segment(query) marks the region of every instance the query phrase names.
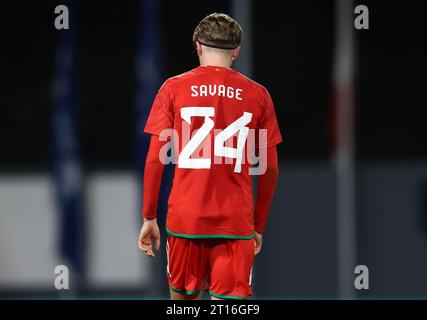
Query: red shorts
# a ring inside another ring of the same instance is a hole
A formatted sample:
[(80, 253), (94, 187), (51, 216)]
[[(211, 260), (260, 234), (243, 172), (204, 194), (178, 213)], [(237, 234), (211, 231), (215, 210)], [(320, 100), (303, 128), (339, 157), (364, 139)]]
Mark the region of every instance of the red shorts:
[(205, 289), (213, 296), (224, 299), (242, 299), (246, 298), (252, 294), (251, 283), (252, 273), (252, 269), (254, 258), (254, 240), (208, 239), (193, 239), (181, 238), (168, 235), (166, 247), (168, 263), (167, 268), (168, 281), (170, 288), (174, 291), (189, 295), (196, 294)]

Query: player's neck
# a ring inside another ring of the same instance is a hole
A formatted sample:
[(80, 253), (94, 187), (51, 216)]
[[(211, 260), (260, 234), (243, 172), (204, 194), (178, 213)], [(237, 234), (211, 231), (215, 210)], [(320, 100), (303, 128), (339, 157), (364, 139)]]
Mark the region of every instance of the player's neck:
[(216, 66), (220, 67), (231, 68), (232, 62), (232, 60), (230, 59), (224, 59), (223, 57), (219, 57), (213, 56), (211, 57), (207, 57), (203, 59), (200, 59), (200, 65), (203, 66)]

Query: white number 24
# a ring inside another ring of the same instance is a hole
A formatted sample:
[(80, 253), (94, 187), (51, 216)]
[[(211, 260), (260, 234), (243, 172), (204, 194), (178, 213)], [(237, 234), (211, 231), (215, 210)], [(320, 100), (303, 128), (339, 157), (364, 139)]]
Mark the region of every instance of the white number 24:
[[(181, 118), (189, 124), (191, 125), (191, 117), (204, 117), (204, 123), (183, 148), (178, 158), (178, 168), (207, 169), (211, 167), (211, 158), (191, 159), (191, 156), (202, 143), (214, 126), (214, 121), (209, 117), (213, 117), (215, 113), (215, 109), (212, 107), (185, 107), (181, 109)], [(236, 159), (236, 162), (234, 172), (240, 173), (244, 146), (248, 135), (249, 129), (246, 125), (252, 120), (252, 113), (244, 112), (243, 115), (236, 120), (214, 137), (214, 155), (217, 156), (232, 158)], [(239, 131), (237, 143), (237, 148), (226, 147), (225, 142), (235, 134), (238, 132)]]

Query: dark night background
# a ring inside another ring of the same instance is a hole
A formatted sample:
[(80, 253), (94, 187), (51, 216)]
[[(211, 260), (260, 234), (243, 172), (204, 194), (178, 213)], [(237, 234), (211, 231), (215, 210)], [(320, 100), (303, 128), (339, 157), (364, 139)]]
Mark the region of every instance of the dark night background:
[[(306, 1), (289, 2), (255, 1), (253, 26), (254, 40), (254, 78), (269, 89), (276, 104), (277, 114), (287, 142), (280, 147), (281, 159), (328, 159), (331, 151), (329, 114), (330, 108), (332, 55), (333, 49), (334, 7), (332, 1)], [(426, 136), (425, 115), (425, 90), (427, 69), (424, 13), (426, 8), (421, 1), (407, 2), (403, 5), (381, 1), (369, 1), (371, 30), (357, 32), (358, 49), (356, 150), (358, 159), (410, 159), (427, 157), (427, 150), (422, 142)], [(80, 1), (78, 9), (78, 45), (77, 56), (80, 109), (79, 113), (83, 163), (89, 168), (100, 166), (132, 166), (133, 103), (135, 84), (134, 66), (137, 45), (138, 1), (122, 1), (119, 8), (116, 2), (94, 1)], [(7, 27), (1, 62), (2, 102), (0, 161), (2, 167), (17, 168), (46, 168), (50, 102), (49, 88), (52, 78), (56, 31), (52, 26), (52, 9), (58, 2), (45, 1), (2, 5), (2, 19)], [(190, 1), (184, 4), (174, 1), (162, 1), (161, 8), (162, 51), (164, 79), (195, 67), (197, 63), (191, 40), (192, 29), (207, 12), (220, 11), (228, 12), (227, 1)], [(20, 24), (15, 21), (18, 11)]]

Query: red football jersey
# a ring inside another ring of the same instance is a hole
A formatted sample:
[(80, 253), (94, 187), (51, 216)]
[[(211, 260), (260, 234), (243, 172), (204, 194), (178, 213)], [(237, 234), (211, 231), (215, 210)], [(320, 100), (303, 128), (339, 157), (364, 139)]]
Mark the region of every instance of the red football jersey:
[(274, 146), (282, 141), (272, 101), (267, 89), (232, 69), (214, 66), (200, 66), (192, 70), (167, 80), (160, 89), (155, 99), (144, 132), (172, 140), (176, 157), (173, 185), (169, 198), (166, 227), (170, 235), (192, 238), (217, 237), (242, 239), (254, 237), (254, 206), (250, 168), (254, 167), (251, 155), (255, 140), (258, 147)]

